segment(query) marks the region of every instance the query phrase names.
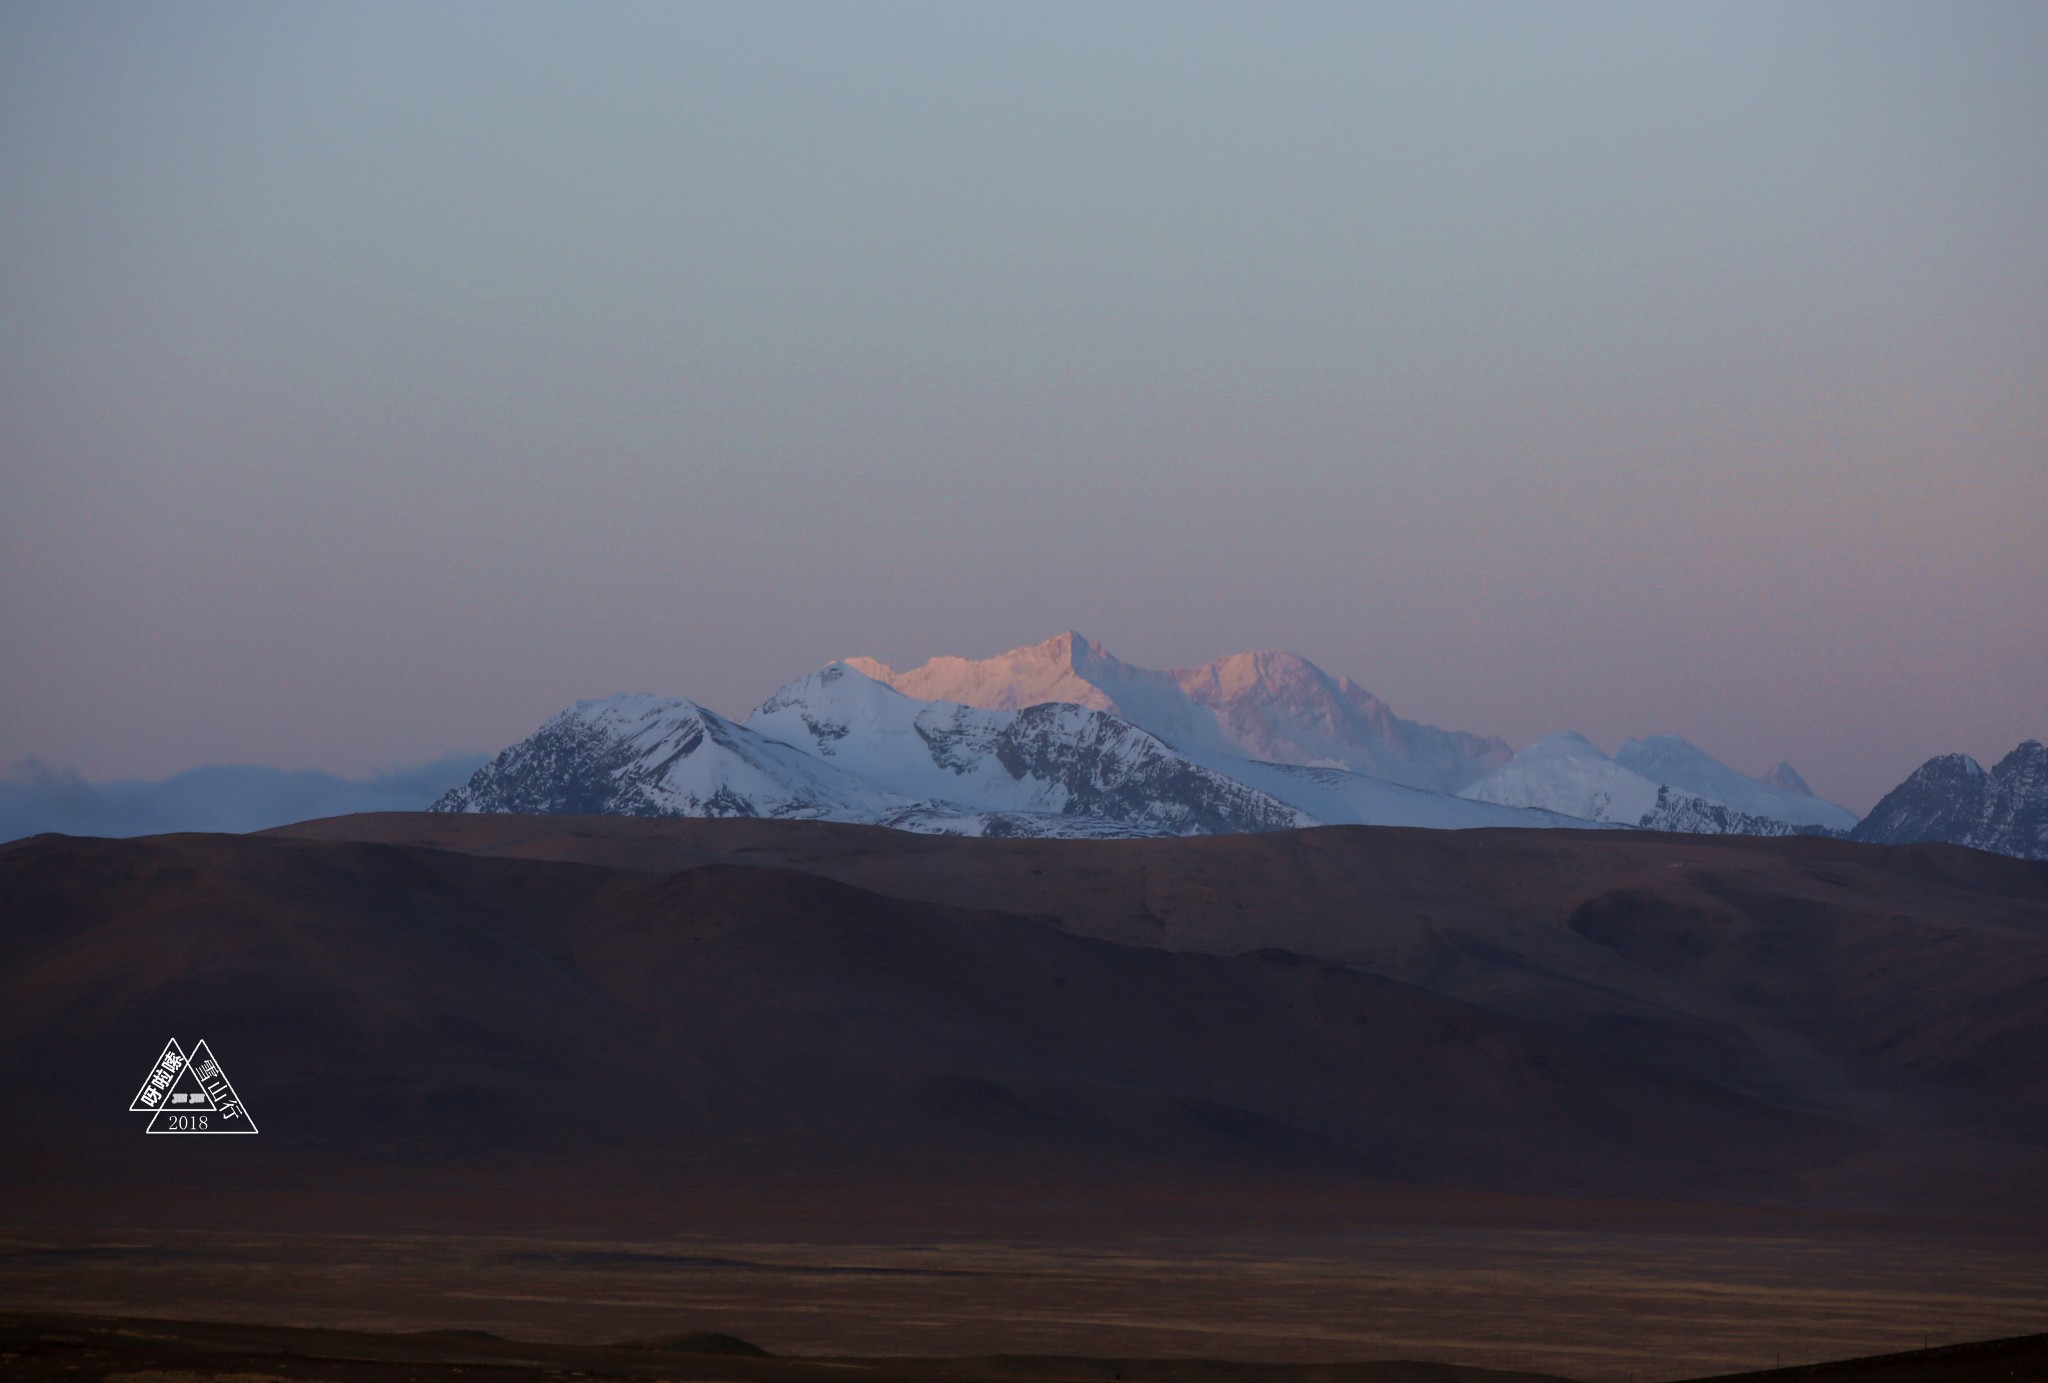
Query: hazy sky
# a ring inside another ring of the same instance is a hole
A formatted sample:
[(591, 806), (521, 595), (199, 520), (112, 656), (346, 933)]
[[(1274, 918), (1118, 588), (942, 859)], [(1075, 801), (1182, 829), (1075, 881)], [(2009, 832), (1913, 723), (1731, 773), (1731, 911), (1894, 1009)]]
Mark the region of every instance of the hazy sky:
[(1930, 753), (2002, 754), (2048, 721), (2048, 4), (1318, 5), (36, 5), (0, 8), (0, 765), (28, 756), (110, 778), (233, 760), (358, 771), (513, 741), (572, 699), (627, 689), (681, 693), (733, 714), (833, 656), (985, 655), (1071, 626), (1150, 666), (1282, 646), (1359, 680), (1409, 717), (1526, 740), (1568, 726), (1602, 743), (1669, 729), (1750, 772), (1789, 757), (1821, 793), (1862, 809)]

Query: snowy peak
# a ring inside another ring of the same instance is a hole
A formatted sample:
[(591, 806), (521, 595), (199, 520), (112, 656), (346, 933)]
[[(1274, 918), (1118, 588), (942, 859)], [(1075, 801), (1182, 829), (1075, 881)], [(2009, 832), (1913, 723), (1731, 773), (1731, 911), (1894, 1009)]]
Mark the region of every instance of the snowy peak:
[(1348, 678), (1335, 678), (1299, 655), (1271, 651), (1233, 655), (1202, 666), (1167, 674), (1190, 701), (1212, 714), (1229, 748), (1246, 757), (1279, 763), (1336, 767), (1432, 791), (1453, 792), (1506, 762), (1511, 753), (1505, 742), (1402, 720), (1385, 703)]
[(1630, 740), (1611, 758), (1576, 732), (1560, 732), (1520, 750), (1506, 766), (1465, 792), (1468, 798), (1520, 807), (1536, 807), (1592, 820), (1705, 833), (1777, 834), (1804, 829), (1843, 831), (1856, 824), (1855, 814), (1811, 796), (1760, 783), (1729, 768), (1676, 734)]
[(1341, 695), (1339, 684), (1306, 658), (1282, 651), (1264, 650), (1231, 654), (1200, 666), (1171, 674), (1183, 689), (1208, 701), (1226, 701), (1250, 695), (1286, 696)]
[(448, 793), (431, 809), (445, 811), (788, 817), (857, 820), (903, 805), (836, 767), (756, 734), (693, 702), (679, 698), (628, 694), (576, 703), (476, 772), (467, 784)]
[(1974, 759), (1964, 754), (1946, 754), (1929, 759), (1882, 799), (1854, 831), (1855, 838), (1876, 843), (1897, 844), (1930, 841), (1964, 842), (1974, 833), (1984, 813), (1988, 792), (1988, 775)]
[(1808, 791), (1791, 791), (1761, 782), (1728, 767), (1678, 735), (1665, 734), (1627, 741), (1614, 756), (1615, 762), (1654, 783), (1744, 815), (1843, 832), (1855, 826), (1858, 818), (1848, 809), (1819, 800)]
[(2033, 739), (2022, 743), (1990, 770), (1986, 808), (1975, 842), (1979, 847), (2036, 859), (2048, 859), (2048, 747)]
[(837, 755), (837, 743), (851, 736), (857, 726), (867, 732), (864, 741), (878, 734), (907, 733), (918, 703), (845, 663), (835, 663), (781, 687), (749, 715), (748, 728), (829, 758)]
[(1616, 762), (1577, 732), (1565, 731), (1546, 736), (1516, 753), (1507, 764), (1460, 794), (1468, 799), (1515, 807), (1533, 807), (1587, 820), (1635, 825), (1659, 807), (1658, 785)]
[(1114, 714), (1188, 753), (1225, 754), (1272, 763), (1333, 767), (1432, 791), (1454, 792), (1507, 761), (1510, 750), (1498, 739), (1445, 731), (1400, 719), (1381, 701), (1347, 678), (1336, 679), (1299, 655), (1278, 651), (1241, 652), (1190, 669), (1154, 670), (1129, 665), (1075, 630), (982, 661), (943, 656), (901, 673), (872, 659), (848, 659), (847, 665), (912, 697), (957, 702), (987, 709), (1020, 709), (1049, 702), (1064, 702)]
[(1017, 712), (914, 699), (840, 662), (781, 688), (749, 717), (749, 730), (832, 761), (893, 793), (974, 810), (1116, 819), (1171, 833), (1276, 829), (1311, 824), (1312, 819), (1289, 805), (1190, 760), (1156, 737), (1104, 711), (1065, 702), (1047, 702)]
[(1116, 711), (1115, 703), (1088, 675), (1116, 681), (1125, 667), (1102, 647), (1071, 629), (1042, 642), (982, 660), (945, 656), (932, 658), (918, 667), (900, 672), (868, 657), (847, 658), (843, 664), (908, 696), (923, 700), (953, 701), (986, 709), (1015, 710), (1048, 702), (1065, 702), (1104, 711)]
[(1812, 790), (1803, 778), (1789, 762), (1781, 760), (1764, 774), (1758, 775), (1756, 781), (1770, 787), (1804, 796), (1815, 796)]
[(1930, 758), (1883, 798), (1852, 834), (1855, 839), (1888, 844), (1942, 841), (2031, 859), (2048, 859), (2048, 747), (2029, 739), (2010, 752), (1988, 774), (1974, 759), (1959, 753)]

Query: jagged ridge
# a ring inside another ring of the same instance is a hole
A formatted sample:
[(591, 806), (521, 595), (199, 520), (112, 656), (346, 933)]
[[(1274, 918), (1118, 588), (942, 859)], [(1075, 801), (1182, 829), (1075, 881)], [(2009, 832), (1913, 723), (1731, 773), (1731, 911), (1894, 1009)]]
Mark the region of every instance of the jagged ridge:
[(1940, 755), (1925, 762), (1880, 802), (1850, 835), (1854, 839), (1889, 845), (1937, 841), (2031, 859), (2048, 859), (2048, 747), (2033, 739), (2018, 745), (1987, 774), (1975, 760), (1964, 754)]

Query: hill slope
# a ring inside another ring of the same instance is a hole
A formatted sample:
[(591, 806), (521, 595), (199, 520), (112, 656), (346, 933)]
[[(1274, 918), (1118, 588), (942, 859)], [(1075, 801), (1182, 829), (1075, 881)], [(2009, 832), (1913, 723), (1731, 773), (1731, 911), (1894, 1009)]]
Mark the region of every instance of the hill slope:
[(1897, 1206), (1993, 1196), (2003, 1212), (2048, 1194), (2048, 866), (1941, 846), (1877, 848), (1823, 838), (1686, 837), (1637, 832), (1458, 832), (1349, 828), (1207, 838), (1106, 841), (963, 841), (820, 823), (388, 815), (291, 827), (296, 836), (404, 841), (495, 856), (576, 860), (653, 873), (728, 862), (801, 870), (888, 896), (954, 908), (997, 909), (1119, 944), (1232, 957), (1271, 948), (1330, 962), (1487, 1009), (1678, 1077), (1875, 1131), (1883, 1141), (1816, 1182), (1831, 1197)]
[(717, 864), (668, 875), (289, 837), (180, 836), (119, 843), (44, 837), (0, 850), (0, 1056), (10, 1088), (39, 1112), (0, 1134), (11, 1168), (125, 1177), (191, 1154), (143, 1137), (125, 1098), (169, 1035), (207, 1039), (264, 1132), (249, 1151), (206, 1163), (250, 1183), (457, 1166), (546, 1167), (555, 1182), (642, 1176), (1057, 1176), (1081, 1182), (1194, 1174), (1271, 1180), (1315, 1176), (1602, 1194), (1797, 1196), (1801, 1179), (1869, 1141), (1844, 1121), (1785, 1109), (1518, 1017), (1387, 978), (1271, 949), (1226, 957), (1093, 939), (1015, 915), (904, 901), (798, 871)]

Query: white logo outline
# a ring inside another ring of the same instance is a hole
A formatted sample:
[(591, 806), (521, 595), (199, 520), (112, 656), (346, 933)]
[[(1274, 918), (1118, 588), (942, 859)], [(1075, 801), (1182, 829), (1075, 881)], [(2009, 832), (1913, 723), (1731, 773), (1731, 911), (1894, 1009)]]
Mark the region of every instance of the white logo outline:
[(153, 1135), (235, 1135), (259, 1133), (252, 1117), (203, 1038), (195, 1043), (189, 1058), (174, 1036), (169, 1040), (128, 1107), (130, 1112), (152, 1114), (146, 1133)]

